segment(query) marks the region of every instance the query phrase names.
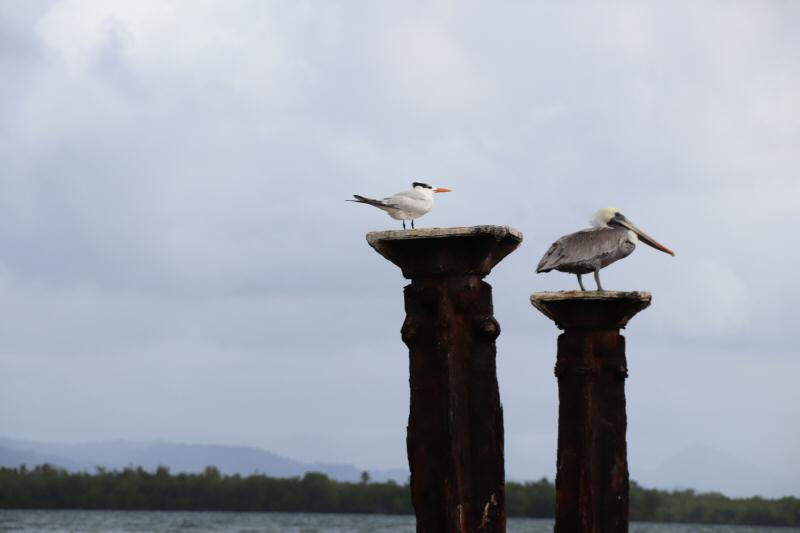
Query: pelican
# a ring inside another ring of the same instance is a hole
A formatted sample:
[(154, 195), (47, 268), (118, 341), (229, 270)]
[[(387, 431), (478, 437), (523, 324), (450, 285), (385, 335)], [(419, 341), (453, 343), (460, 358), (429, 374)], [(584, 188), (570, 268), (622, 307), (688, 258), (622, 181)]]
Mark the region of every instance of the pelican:
[(597, 211), (589, 221), (593, 227), (563, 236), (551, 245), (538, 264), (537, 273), (555, 270), (576, 274), (581, 291), (585, 291), (581, 276), (593, 272), (598, 291), (603, 291), (599, 276), (599, 271), (610, 264), (631, 254), (639, 240), (656, 249), (674, 256), (674, 252), (658, 242), (635, 225), (615, 208), (604, 208)]
[(353, 195), (356, 200), (346, 200), (375, 206), (385, 211), (394, 219), (403, 221), (403, 229), (406, 229), (405, 221), (410, 219), (412, 230), (414, 226), (414, 220), (426, 214), (434, 207), (434, 193), (452, 192), (448, 188), (434, 187), (425, 183), (414, 182), (410, 191), (403, 192), (378, 200), (357, 195)]

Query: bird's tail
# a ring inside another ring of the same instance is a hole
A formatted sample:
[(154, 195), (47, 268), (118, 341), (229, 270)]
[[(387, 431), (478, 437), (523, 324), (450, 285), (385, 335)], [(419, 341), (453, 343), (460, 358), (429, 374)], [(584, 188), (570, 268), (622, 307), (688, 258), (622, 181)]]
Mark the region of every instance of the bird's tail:
[(349, 199), (345, 201), (350, 201), (359, 203), (363, 203), (375, 206), (383, 206), (383, 203), (377, 200), (353, 194), (355, 200), (351, 200)]
[(551, 264), (549, 264), (549, 256), (546, 255), (538, 264), (536, 270), (537, 273), (546, 273), (552, 271), (555, 267)]

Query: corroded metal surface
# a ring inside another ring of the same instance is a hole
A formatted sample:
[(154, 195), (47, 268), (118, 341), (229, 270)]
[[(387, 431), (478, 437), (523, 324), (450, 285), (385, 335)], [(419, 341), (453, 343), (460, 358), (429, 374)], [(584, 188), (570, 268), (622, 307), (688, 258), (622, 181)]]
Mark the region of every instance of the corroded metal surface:
[(627, 421), (624, 382), (628, 374), (625, 352), (625, 338), (618, 333), (635, 314), (650, 305), (650, 293), (575, 292), (537, 293), (531, 297), (532, 303), (564, 331), (558, 338), (557, 359), (555, 371), (559, 386), (559, 419), (556, 488), (556, 532), (571, 533), (619, 533), (628, 531), (629, 515), (629, 483), (627, 463), (626, 432)]
[(650, 305), (651, 301), (651, 294), (647, 292), (635, 291), (630, 292), (610, 291), (563, 291), (535, 293), (531, 295), (531, 304), (555, 322), (560, 329), (617, 329), (624, 328), (633, 316)]
[(506, 528), (502, 406), (500, 401), (495, 362), (496, 354), (495, 341), (501, 328), (493, 316), (491, 287), (481, 280), (495, 264), (518, 246), (522, 238), (518, 231), (506, 227), (482, 226), (481, 227), (370, 233), (367, 240), (382, 255), (399, 266), (412, 281), (404, 289), (406, 318), (401, 331), (403, 340), (409, 348), (411, 397), (407, 437), (412, 499), (417, 519), (417, 531), (428, 533), (501, 533)]

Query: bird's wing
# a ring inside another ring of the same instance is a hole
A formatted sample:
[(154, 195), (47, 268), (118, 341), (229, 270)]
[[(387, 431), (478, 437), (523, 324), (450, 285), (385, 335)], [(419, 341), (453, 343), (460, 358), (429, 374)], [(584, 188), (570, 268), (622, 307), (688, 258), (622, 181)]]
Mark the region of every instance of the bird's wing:
[(603, 259), (610, 256), (619, 255), (621, 246), (627, 239), (627, 230), (615, 228), (602, 228), (596, 229), (592, 228), (565, 235), (552, 244), (540, 261), (537, 267), (537, 272), (545, 272), (562, 267), (573, 267), (584, 268), (590, 271), (595, 269), (599, 263), (604, 263)]
[(394, 207), (389, 203), (387, 203), (388, 198), (380, 200), (370, 198), (359, 195), (353, 194), (355, 200), (347, 200), (350, 201), (363, 203), (383, 208), (384, 207)]
[(422, 212), (427, 212), (430, 208), (432, 204), (431, 199), (424, 194), (416, 190), (412, 190), (406, 192), (398, 193), (383, 199), (384, 204), (409, 213)]
[(413, 190), (408, 192), (398, 193), (393, 195), (379, 200), (365, 197), (358, 195), (354, 195), (355, 200), (351, 201), (372, 205), (392, 214), (400, 214), (407, 218), (413, 218), (425, 213), (431, 209), (432, 205), (432, 200), (419, 191)]
[(399, 209), (402, 209), (403, 205), (408, 201), (402, 194), (396, 194), (389, 197), (383, 198), (381, 201), (383, 205)]

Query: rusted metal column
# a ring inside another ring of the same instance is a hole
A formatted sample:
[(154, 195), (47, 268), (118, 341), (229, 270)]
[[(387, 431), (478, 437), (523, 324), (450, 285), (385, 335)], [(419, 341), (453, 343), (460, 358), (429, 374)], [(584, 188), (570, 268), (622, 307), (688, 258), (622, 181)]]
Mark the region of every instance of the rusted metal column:
[(501, 330), (493, 315), (491, 287), (482, 280), (494, 266), (520, 244), (523, 236), (517, 230), (504, 226), (479, 226), (473, 227), (374, 232), (367, 234), (367, 242), (387, 259), (400, 267), (404, 276), (412, 281), (404, 289), (406, 316), (401, 332), (410, 354), (410, 411), (407, 432), (407, 446), (411, 478), (411, 493), (419, 533), (498, 533), (506, 531), (503, 420), (495, 364), (495, 340)]
[(619, 332), (633, 316), (651, 304), (651, 294), (644, 292), (571, 291), (554, 293), (536, 293), (531, 296), (532, 304), (564, 331), (558, 338), (557, 359), (555, 371), (559, 387), (558, 443), (556, 485), (556, 533), (620, 533), (629, 531), (629, 483), (627, 463), (626, 430), (627, 425), (624, 381), (628, 374), (625, 352), (625, 339)]

